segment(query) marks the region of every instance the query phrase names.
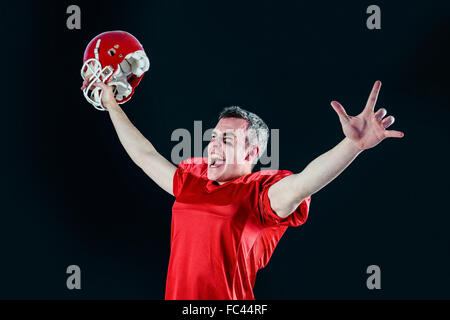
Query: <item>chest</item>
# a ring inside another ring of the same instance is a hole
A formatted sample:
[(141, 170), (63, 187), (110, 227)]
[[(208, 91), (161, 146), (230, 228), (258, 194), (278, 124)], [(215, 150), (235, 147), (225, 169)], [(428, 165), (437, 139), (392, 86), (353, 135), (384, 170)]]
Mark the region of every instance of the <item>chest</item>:
[(205, 228), (215, 227), (222, 224), (225, 228), (228, 224), (237, 227), (242, 226), (247, 222), (249, 218), (257, 213), (258, 207), (257, 196), (255, 190), (247, 185), (236, 185), (220, 186), (215, 190), (209, 190), (204, 183), (196, 183), (184, 189), (175, 201), (172, 209), (173, 219), (180, 223), (187, 223), (198, 226), (202, 225)]

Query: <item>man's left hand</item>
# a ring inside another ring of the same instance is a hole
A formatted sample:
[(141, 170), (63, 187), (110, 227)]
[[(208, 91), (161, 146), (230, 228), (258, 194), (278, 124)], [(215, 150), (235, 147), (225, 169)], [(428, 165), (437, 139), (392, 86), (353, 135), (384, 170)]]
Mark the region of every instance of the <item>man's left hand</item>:
[(349, 116), (341, 104), (336, 101), (332, 101), (331, 105), (338, 115), (342, 126), (343, 131), (346, 137), (352, 141), (358, 149), (363, 150), (371, 148), (375, 146), (387, 137), (401, 138), (405, 135), (403, 132), (392, 130), (385, 130), (394, 123), (394, 117), (392, 116), (385, 117), (387, 113), (386, 109), (382, 108), (374, 112), (374, 110), (378, 95), (381, 85), (381, 81), (376, 81), (374, 85), (364, 110), (358, 116)]

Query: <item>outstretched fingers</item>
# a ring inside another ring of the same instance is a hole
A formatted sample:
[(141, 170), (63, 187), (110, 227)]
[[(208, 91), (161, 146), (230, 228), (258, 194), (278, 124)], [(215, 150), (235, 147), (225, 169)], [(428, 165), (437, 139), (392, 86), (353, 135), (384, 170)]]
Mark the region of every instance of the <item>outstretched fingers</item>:
[(396, 119), (392, 116), (389, 116), (387, 117), (381, 121), (382, 126), (386, 129), (387, 128), (393, 124), (395, 120)]
[(402, 138), (404, 137), (404, 133), (400, 131), (392, 130), (386, 130), (385, 133), (385, 137), (388, 138)]
[(331, 105), (335, 111), (338, 115), (341, 121), (348, 121), (349, 119), (349, 117), (346, 112), (344, 108), (340, 103), (336, 101), (332, 101), (331, 104)]
[[(392, 130), (385, 130), (385, 136), (386, 138), (390, 137), (395, 138), (400, 138), (404, 137), (404, 133), (400, 131)], [(394, 123), (395, 119), (393, 116), (389, 116), (387, 117), (381, 121), (382, 126), (386, 129)]]
[(387, 112), (388, 111), (384, 108), (379, 109), (377, 112), (376, 112), (374, 116), (375, 116), (376, 120), (380, 121), (386, 116)]
[(377, 80), (374, 85), (370, 94), (363, 112), (368, 113), (372, 113), (374, 110), (378, 96), (380, 89), (381, 85), (381, 81)]

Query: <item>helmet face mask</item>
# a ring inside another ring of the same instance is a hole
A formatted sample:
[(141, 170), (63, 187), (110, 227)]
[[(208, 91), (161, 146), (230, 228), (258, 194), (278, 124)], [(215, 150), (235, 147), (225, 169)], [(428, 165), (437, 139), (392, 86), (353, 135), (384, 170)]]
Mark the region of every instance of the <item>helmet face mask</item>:
[(119, 104), (124, 103), (130, 99), (143, 76), (150, 66), (150, 62), (144, 51), (142, 46), (135, 37), (128, 33), (123, 31), (109, 31), (101, 34), (94, 38), (88, 45), (84, 54), (84, 62), (81, 71), (82, 80), (89, 79), (88, 84), (83, 91), (84, 96), (88, 102), (92, 104), (97, 110), (106, 110), (101, 103), (102, 92), (100, 88), (93, 86), (97, 82), (102, 82), (110, 86), (114, 86), (114, 97)]
[(83, 91), (84, 96), (88, 102), (92, 104), (96, 109), (104, 111), (105, 109), (101, 103), (102, 92), (101, 92), (100, 88), (92, 86), (97, 82), (101, 82), (105, 83), (109, 79), (112, 74), (112, 68), (109, 66), (102, 68), (100, 61), (96, 59), (88, 59), (83, 65), (81, 72), (82, 79), (84, 80), (87, 78), (89, 79), (89, 83)]

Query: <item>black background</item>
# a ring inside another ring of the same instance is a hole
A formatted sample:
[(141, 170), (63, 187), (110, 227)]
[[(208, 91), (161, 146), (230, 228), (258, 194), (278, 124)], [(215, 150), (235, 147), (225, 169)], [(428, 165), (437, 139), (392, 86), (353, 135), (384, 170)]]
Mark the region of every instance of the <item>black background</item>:
[[(280, 168), (298, 172), (316, 157), (333, 147), (344, 137), (337, 116), (329, 104), (333, 99), (342, 103), (351, 116), (361, 112), (375, 79), (383, 83), (376, 108), (384, 107), (397, 119), (392, 128), (405, 131), (405, 138), (387, 140), (360, 155), (342, 175), (313, 197), (307, 224), (286, 231), (266, 268), (259, 272), (254, 291), (256, 299), (449, 299), (450, 275), (448, 187), (450, 32), (450, 3), (446, 1), (345, 2), (267, 1), (177, 1), (69, 2), (16, 1), (7, 5), (3, 13), (3, 79), (1, 212), (0, 219), (0, 299), (163, 299), (170, 247), (171, 196), (158, 188), (128, 157), (117, 138), (107, 113), (95, 110), (82, 96), (80, 70), (84, 48), (95, 35), (108, 30), (125, 30), (135, 35), (144, 46), (152, 64), (131, 101), (122, 106), (132, 121), (168, 159), (175, 143), (169, 140), (174, 129), (185, 128), (193, 132), (193, 120), (203, 120), (203, 129), (214, 127), (219, 112), (225, 106), (238, 104), (260, 115), (271, 128), (280, 128)], [(66, 268), (73, 263), (82, 269), (82, 291), (66, 289)], [(81, 7), (81, 30), (66, 29), (66, 8), (73, 3)], [(366, 267), (373, 264), (381, 266), (381, 290), (366, 289)], [(381, 30), (366, 29), (366, 7), (376, 3), (381, 9)]]

